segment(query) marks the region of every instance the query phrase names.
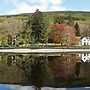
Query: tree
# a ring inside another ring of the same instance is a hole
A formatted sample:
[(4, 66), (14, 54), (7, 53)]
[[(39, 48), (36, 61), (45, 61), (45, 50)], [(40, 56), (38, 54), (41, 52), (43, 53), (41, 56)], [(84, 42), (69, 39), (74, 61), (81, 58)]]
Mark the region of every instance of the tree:
[(9, 33), (8, 36), (8, 45), (12, 45), (12, 37)]
[(60, 24), (65, 22), (65, 18), (62, 16), (57, 16), (56, 18), (55, 16), (54, 25), (56, 23)]
[(80, 37), (80, 29), (78, 23), (76, 23), (74, 27), (75, 27), (76, 31), (76, 36)]
[(72, 28), (74, 27), (67, 25), (69, 24), (60, 24), (56, 23), (55, 25), (54, 23), (51, 33), (51, 37), (53, 42), (56, 43), (60, 43), (66, 45), (71, 45), (73, 40), (71, 39), (75, 38), (76, 40), (75, 32), (75, 28)]
[(4, 36), (1, 41), (1, 46), (6, 47), (8, 46), (7, 36)]
[(37, 9), (35, 13), (33, 13), (31, 23), (32, 35), (32, 39), (34, 39), (33, 43), (44, 43), (45, 41), (45, 35), (46, 31), (45, 26), (43, 13)]
[(74, 24), (74, 19), (70, 14), (67, 18), (68, 22), (67, 23), (68, 25), (73, 26)]
[(31, 66), (31, 82), (34, 87), (35, 85), (35, 89), (37, 90), (41, 90), (41, 87), (44, 86), (50, 86), (52, 82), (52, 77), (50, 69), (48, 66), (47, 59), (46, 61), (47, 57), (45, 56), (46, 57), (42, 56), (38, 56), (40, 57), (34, 57), (34, 61), (32, 65)]
[(22, 39), (27, 43), (25, 44), (30, 44), (31, 42), (31, 31), (32, 33), (31, 28), (31, 24), (30, 20), (31, 20), (29, 16), (27, 23), (26, 21), (24, 28), (24, 29), (22, 33)]
[(14, 19), (16, 18), (10, 17), (12, 18), (8, 18), (4, 21), (3, 22), (5, 28), (10, 35), (12, 35), (12, 37), (13, 39), (16, 35), (17, 34), (23, 30), (23, 24), (22, 20)]
[[(4, 21), (2, 21), (2, 23), (0, 24), (0, 34), (2, 34), (2, 36), (3, 38), (5, 37), (8, 36), (9, 39), (8, 40), (10, 40), (10, 37), (12, 37), (12, 43), (15, 44), (14, 40), (15, 41), (17, 35), (23, 31), (24, 21), (22, 22), (22, 20), (19, 20), (13, 17), (7, 18)], [(11, 42), (8, 42), (10, 44)], [(9, 35), (9, 36), (8, 35)], [(20, 38), (20, 37), (19, 37)]]

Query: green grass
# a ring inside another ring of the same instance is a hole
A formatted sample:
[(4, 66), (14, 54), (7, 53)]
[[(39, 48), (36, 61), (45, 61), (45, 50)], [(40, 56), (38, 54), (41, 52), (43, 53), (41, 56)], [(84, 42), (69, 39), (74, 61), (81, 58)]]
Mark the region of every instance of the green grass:
[(63, 49), (67, 49), (65, 48), (72, 49), (90, 49), (90, 48), (89, 44), (88, 46), (74, 45), (67, 46), (59, 44), (51, 43), (44, 44), (38, 43), (40, 44), (24, 44), (16, 46), (11, 46), (7, 45), (6, 47), (4, 46), (5, 47), (1, 46), (0, 47), (3, 48), (50, 48), (61, 49), (59, 48)]

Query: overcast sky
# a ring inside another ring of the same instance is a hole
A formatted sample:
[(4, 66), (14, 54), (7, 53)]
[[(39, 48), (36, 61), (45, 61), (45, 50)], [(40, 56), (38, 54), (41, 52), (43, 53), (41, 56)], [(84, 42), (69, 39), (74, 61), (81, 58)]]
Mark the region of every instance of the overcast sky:
[(65, 10), (69, 11), (67, 10), (80, 11), (90, 11), (90, 0), (0, 0), (0, 15), (6, 15), (15, 14), (24, 13), (28, 13), (35, 12), (36, 9), (39, 9), (41, 11), (67, 11)]

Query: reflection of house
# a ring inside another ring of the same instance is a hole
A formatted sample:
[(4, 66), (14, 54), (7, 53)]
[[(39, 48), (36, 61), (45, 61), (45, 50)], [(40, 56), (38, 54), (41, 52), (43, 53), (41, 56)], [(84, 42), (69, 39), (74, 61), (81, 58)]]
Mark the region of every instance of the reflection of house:
[(84, 37), (81, 41), (81, 45), (90, 45), (90, 37)]
[(90, 61), (90, 54), (82, 54), (81, 57), (82, 61), (87, 62), (85, 61)]

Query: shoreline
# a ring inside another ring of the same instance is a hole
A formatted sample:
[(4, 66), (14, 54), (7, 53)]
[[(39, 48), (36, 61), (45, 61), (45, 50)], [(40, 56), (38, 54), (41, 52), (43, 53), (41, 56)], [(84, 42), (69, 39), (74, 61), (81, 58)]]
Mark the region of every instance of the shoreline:
[(0, 49), (0, 53), (90, 53), (90, 49), (29, 49), (25, 48), (21, 49), (6, 49), (2, 48), (4, 49)]

